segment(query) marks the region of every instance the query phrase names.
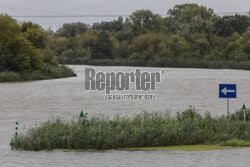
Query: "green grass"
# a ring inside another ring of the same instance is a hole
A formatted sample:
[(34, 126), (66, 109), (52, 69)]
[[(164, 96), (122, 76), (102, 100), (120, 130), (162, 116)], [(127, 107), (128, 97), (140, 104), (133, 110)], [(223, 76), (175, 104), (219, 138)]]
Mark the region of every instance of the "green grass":
[(67, 121), (60, 118), (52, 119), (34, 128), (25, 131), (17, 136), (16, 141), (13, 137), (11, 144), (12, 148), (24, 150), (43, 150), (66, 149), (87, 149), (102, 150), (111, 149), (134, 148), (145, 148), (188, 145), (222, 145), (227, 142), (236, 138), (239, 140), (250, 141), (250, 122), (245, 122), (238, 120), (234, 115), (217, 117), (212, 117), (208, 112), (203, 116), (191, 109), (189, 109), (182, 113), (178, 113), (176, 117), (172, 117), (167, 113), (145, 113), (139, 114), (132, 117), (116, 117), (112, 119), (89, 118), (85, 117), (81, 120), (75, 120)]
[(48, 79), (61, 78), (72, 77), (77, 75), (70, 69), (65, 66), (53, 66), (47, 65), (45, 66), (39, 70), (31, 71), (21, 72), (5, 71), (0, 73), (0, 82), (13, 82), (22, 81), (41, 80)]
[(247, 147), (245, 146), (249, 147), (250, 145), (250, 141), (246, 141), (241, 139), (232, 139), (227, 141), (222, 145), (227, 146), (236, 146), (241, 147), (242, 146)]

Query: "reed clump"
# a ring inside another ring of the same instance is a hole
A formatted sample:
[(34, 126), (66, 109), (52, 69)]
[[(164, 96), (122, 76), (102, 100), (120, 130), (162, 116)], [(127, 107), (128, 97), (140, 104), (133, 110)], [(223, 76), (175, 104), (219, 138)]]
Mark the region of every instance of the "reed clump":
[(131, 117), (121, 117), (117, 116), (112, 119), (89, 118), (85, 117), (81, 119), (74, 119), (70, 121), (67, 121), (61, 118), (54, 118), (49, 120), (34, 128), (32, 128), (20, 134), (15, 138), (12, 139), (12, 148), (24, 150), (42, 150), (65, 149), (95, 149), (99, 150), (108, 149), (129, 148), (138, 147), (151, 147), (162, 146), (183, 145), (206, 144), (218, 144), (227, 142), (234, 139), (245, 141), (250, 141), (250, 122), (244, 122), (233, 114), (228, 116), (213, 117), (208, 113), (201, 115), (192, 109), (189, 109), (172, 117), (168, 112), (164, 113), (159, 113), (155, 112), (149, 113), (145, 112)]

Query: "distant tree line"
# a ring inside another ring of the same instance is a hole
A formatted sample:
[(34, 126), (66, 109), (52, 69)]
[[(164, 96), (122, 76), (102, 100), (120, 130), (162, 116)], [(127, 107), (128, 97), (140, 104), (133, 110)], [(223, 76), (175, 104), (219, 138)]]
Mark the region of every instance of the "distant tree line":
[(206, 66), (210, 66), (212, 62), (248, 62), (250, 58), (250, 17), (245, 15), (239, 15), (225, 16), (221, 17), (215, 14), (213, 10), (196, 4), (184, 4), (174, 6), (174, 8), (169, 10), (167, 17), (163, 17), (148, 10), (137, 10), (124, 20), (121, 16), (115, 21), (96, 23), (91, 26), (81, 23), (64, 24), (54, 35), (50, 42), (49, 49), (54, 53), (61, 63), (79, 64), (118, 65), (164, 66), (186, 66), (185, 62), (192, 66), (192, 62), (204, 62)]
[[(175, 6), (167, 12), (169, 16), (165, 17), (153, 13), (149, 10), (139, 10), (134, 12), (124, 20), (121, 16), (116, 20), (106, 22), (96, 23), (91, 26), (80, 22), (77, 23), (65, 24), (55, 33), (45, 33), (36, 25), (30, 23), (26, 23), (16, 30), (22, 37), (25, 42), (20, 42), (25, 46), (33, 43), (29, 50), (30, 53), (26, 52), (30, 57), (38, 59), (33, 64), (25, 63), (24, 67), (29, 66), (33, 68), (39, 67), (44, 62), (55, 63), (56, 59), (63, 64), (82, 64), (105, 65), (128, 65), (151, 66), (191, 67), (220, 68), (239, 68), (250, 69), (250, 17), (245, 15), (217, 16), (212, 9), (194, 4), (183, 4)], [(25, 31), (25, 24), (29, 27)], [(19, 48), (26, 48), (20, 45)], [(15, 41), (20, 39), (15, 37)], [(31, 57), (35, 54), (38, 56)]]

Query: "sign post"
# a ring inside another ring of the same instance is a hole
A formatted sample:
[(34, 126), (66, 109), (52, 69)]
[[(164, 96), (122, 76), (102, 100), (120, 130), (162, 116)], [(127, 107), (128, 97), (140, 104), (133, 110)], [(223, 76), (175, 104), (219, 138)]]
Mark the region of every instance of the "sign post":
[(219, 84), (219, 98), (227, 98), (227, 113), (229, 116), (229, 99), (232, 98), (236, 98), (236, 84)]
[(244, 103), (242, 109), (244, 113), (244, 123), (246, 119), (246, 108)]

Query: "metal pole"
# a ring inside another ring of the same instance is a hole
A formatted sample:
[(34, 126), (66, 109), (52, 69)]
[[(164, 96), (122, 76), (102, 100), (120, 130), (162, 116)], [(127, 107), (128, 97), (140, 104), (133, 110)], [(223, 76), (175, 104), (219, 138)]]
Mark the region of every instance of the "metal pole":
[(229, 98), (227, 98), (227, 113), (229, 116)]
[(244, 110), (244, 123), (246, 119), (246, 110)]
[(16, 122), (15, 135), (15, 141), (16, 141), (18, 133), (18, 122)]

